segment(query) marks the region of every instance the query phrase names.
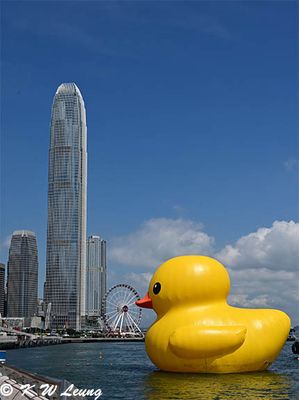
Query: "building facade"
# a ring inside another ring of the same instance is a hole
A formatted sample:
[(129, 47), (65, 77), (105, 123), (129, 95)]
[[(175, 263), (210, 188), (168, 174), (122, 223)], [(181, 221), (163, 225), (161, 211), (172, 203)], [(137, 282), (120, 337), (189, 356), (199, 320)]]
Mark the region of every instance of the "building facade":
[(90, 236), (87, 241), (87, 261), (86, 265), (87, 269), (86, 283), (86, 312), (87, 316), (101, 316), (101, 307), (103, 298), (106, 292), (106, 241), (101, 239), (99, 236)]
[(86, 210), (87, 168), (87, 154), (86, 149), (87, 137), (86, 116), (83, 98), (77, 86), (73, 83), (63, 83), (58, 88), (54, 97), (52, 108), (50, 134), (49, 164), (48, 169), (48, 215), (46, 269), (45, 299), (47, 304), (51, 303), (51, 317), (50, 322), (51, 328), (71, 328), (81, 330), (81, 323), (85, 317), (86, 275)]
[(1, 263), (0, 264), (0, 313), (3, 318), (4, 315), (5, 295), (5, 264)]
[(34, 232), (23, 230), (19, 231), (15, 231), (12, 236), (9, 252), (7, 284), (7, 316), (20, 318), (24, 317), (27, 325), (30, 323), (30, 319), (36, 314), (37, 310), (38, 278), (38, 256), (36, 236)]

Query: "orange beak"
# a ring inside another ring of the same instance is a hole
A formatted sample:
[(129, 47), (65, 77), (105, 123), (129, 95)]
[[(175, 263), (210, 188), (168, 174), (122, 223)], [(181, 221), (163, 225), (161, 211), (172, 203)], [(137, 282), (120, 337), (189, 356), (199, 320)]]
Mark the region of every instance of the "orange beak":
[(152, 309), (153, 308), (152, 299), (150, 298), (148, 293), (147, 293), (144, 298), (141, 299), (136, 301), (135, 304), (140, 307), (144, 308), (148, 308)]

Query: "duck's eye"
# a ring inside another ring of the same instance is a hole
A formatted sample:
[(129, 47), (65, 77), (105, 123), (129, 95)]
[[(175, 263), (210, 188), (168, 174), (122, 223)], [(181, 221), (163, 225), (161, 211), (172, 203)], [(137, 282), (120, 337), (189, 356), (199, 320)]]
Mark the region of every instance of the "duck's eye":
[(160, 291), (161, 289), (161, 284), (158, 282), (156, 282), (153, 287), (153, 293), (157, 295)]

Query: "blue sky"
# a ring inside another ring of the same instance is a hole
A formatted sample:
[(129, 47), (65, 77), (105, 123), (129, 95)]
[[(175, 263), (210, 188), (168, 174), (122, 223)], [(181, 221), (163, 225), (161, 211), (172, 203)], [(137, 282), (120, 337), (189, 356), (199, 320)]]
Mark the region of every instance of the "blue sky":
[(196, 231), (202, 230), (215, 239), (213, 252), (217, 252), (262, 227), (271, 227), (274, 221), (298, 221), (298, 4), (294, 2), (194, 2), (170, 1), (116, 2), (42, 1), (30, 2), (2, 1), (2, 73), (1, 168), (1, 261), (7, 263), (8, 236), (16, 229), (29, 229), (37, 232), (40, 266), (40, 288), (44, 279), (47, 212), (47, 170), (51, 103), (57, 87), (63, 82), (75, 82), (82, 92), (87, 110), (88, 140), (88, 234), (101, 234), (111, 245), (111, 259), (108, 259), (112, 283), (128, 273), (147, 274), (147, 269), (137, 270), (134, 263), (122, 263), (115, 255), (115, 246), (139, 234), (149, 221), (182, 221), (183, 230), (187, 220)]

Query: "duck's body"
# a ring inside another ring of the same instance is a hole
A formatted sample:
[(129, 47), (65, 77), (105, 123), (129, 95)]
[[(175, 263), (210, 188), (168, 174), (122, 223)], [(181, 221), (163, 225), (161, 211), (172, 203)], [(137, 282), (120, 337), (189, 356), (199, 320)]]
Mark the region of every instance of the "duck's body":
[(173, 309), (155, 322), (148, 331), (146, 337), (146, 350), (153, 363), (162, 370), (168, 371), (185, 372), (219, 373), (254, 371), (265, 370), (276, 358), (286, 340), (290, 324), (288, 316), (283, 312), (276, 310), (243, 309), (232, 307), (227, 303), (186, 309)]
[[(229, 288), (229, 280), (227, 272), (223, 266), (215, 260), (207, 257), (197, 256), (186, 256), (175, 258), (162, 265), (155, 274), (151, 282), (149, 294), (158, 317), (156, 321), (149, 329), (146, 336), (146, 350), (153, 363), (162, 370), (180, 372), (225, 373), (233, 372), (260, 371), (265, 369), (275, 360), (286, 340), (290, 327), (289, 317), (281, 311), (269, 309), (245, 309), (233, 307), (227, 304), (226, 299)], [(156, 296), (153, 291), (157, 282), (161, 287)]]

